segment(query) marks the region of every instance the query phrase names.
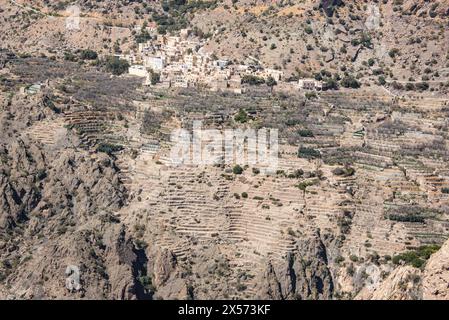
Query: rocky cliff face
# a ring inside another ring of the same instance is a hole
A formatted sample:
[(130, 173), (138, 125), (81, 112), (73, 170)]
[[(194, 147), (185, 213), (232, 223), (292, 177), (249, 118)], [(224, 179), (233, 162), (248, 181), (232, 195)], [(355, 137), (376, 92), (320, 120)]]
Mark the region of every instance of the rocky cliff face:
[(409, 266), (404, 266), (393, 271), (377, 288), (372, 291), (366, 288), (363, 288), (356, 297), (356, 299), (367, 300), (367, 299), (378, 300), (410, 300), (419, 299), (421, 296), (420, 288), (421, 274), (420, 270)]
[(431, 256), (426, 265), (423, 274), (422, 284), (423, 296), (424, 299), (441, 300), (449, 300), (449, 241), (446, 242), (439, 251)]
[(261, 290), (262, 292), (261, 297), (265, 299), (328, 299), (332, 298), (334, 288), (332, 276), (329, 268), (326, 248), (317, 234), (315, 236), (299, 244), (297, 251), (288, 254), (285, 263), (280, 265), (275, 266), (270, 263), (268, 264), (262, 280)]
[[(11, 291), (15, 294), (10, 294), (5, 298), (40, 299), (58, 298), (65, 299), (77, 299), (81, 298), (94, 299), (142, 299), (146, 297), (142, 284), (138, 282), (137, 274), (142, 271), (142, 265), (134, 247), (126, 237), (122, 226), (118, 224), (111, 225), (106, 224), (98, 229), (80, 230), (68, 235), (49, 240), (45, 243), (36, 247), (36, 253), (27, 261), (19, 261), (18, 269), (13, 271), (11, 276), (7, 277), (7, 282), (11, 287)], [(68, 288), (66, 282), (71, 276), (68, 270), (76, 272), (75, 276), (79, 276), (79, 287)]]
[[(138, 281), (138, 277), (144, 275), (145, 263), (124, 228), (112, 214), (126, 202), (124, 188), (118, 183), (117, 171), (111, 158), (105, 154), (99, 154), (93, 157), (86, 151), (78, 150), (67, 140), (67, 146), (48, 151), (31, 141), (19, 131), (37, 119), (42, 118), (48, 112), (38, 98), (33, 101), (17, 101), (3, 105), (0, 133), (3, 138), (0, 144), (0, 234), (1, 259), (0, 272), (2, 283), (8, 286), (11, 290), (2, 290), (2, 298), (73, 298), (77, 297), (123, 299), (146, 298), (145, 290)], [(65, 270), (71, 266), (78, 268), (80, 276), (80, 287), (72, 291), (67, 289)], [(19, 112), (10, 106), (22, 108)]]
[[(130, 226), (123, 224), (116, 214), (128, 202), (126, 189), (119, 180), (115, 158), (105, 153), (92, 153), (80, 147), (78, 138), (70, 131), (65, 131), (58, 143), (50, 147), (32, 141), (24, 131), (38, 122), (44, 120), (51, 124), (57, 114), (45, 104), (47, 96), (43, 93), (35, 96), (18, 95), (12, 99), (1, 99), (0, 114), (0, 192), (0, 299), (150, 299), (154, 298), (175, 299), (194, 298), (193, 290), (181, 276), (177, 266), (176, 256), (170, 251), (153, 246), (143, 248), (136, 246), (136, 241), (128, 231)], [(155, 286), (160, 290), (155, 297)]]
[(118, 225), (110, 212), (120, 207), (125, 199), (123, 191), (117, 183), (117, 177), (108, 156), (92, 159), (81, 152), (66, 151), (59, 153), (57, 158), (50, 158), (48, 154), (44, 155), (36, 148), (20, 141), (6, 146), (3, 154), (8, 157), (8, 163), (3, 164), (0, 185), (3, 195), (1, 201), (1, 241), (3, 266), (1, 272), (16, 297), (29, 298), (74, 297), (65, 289), (64, 278), (65, 268), (71, 265), (77, 266), (82, 276), (81, 289), (75, 292), (77, 297), (96, 298), (102, 297), (115, 298), (136, 298), (142, 296), (136, 284), (136, 275), (141, 267), (134, 246), (126, 236), (124, 229)]

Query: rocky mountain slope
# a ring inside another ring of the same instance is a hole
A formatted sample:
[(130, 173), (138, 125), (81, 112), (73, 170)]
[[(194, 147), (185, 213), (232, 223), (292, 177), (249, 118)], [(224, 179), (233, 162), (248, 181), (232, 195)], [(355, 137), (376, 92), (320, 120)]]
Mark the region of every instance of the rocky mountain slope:
[[(448, 1), (243, 1), (205, 2), (188, 6), (182, 1), (175, 3), (124, 1), (80, 1), (82, 33), (66, 29), (64, 4), (47, 1), (0, 1), (1, 48), (0, 55), (0, 299), (10, 299), (447, 299), (449, 231), (448, 104), (445, 88), (448, 46)], [(104, 56), (136, 47), (133, 25), (158, 20), (159, 32), (172, 32), (188, 26), (207, 41), (206, 49), (236, 61), (255, 59), (266, 66), (283, 69), (287, 77), (312, 76), (349, 72), (366, 84), (362, 91), (348, 90), (322, 92), (315, 99), (249, 87), (248, 95), (239, 96), (178, 90), (159, 91), (141, 87), (141, 79), (125, 76), (112, 76), (99, 64), (68, 61), (66, 54), (89, 48)], [(196, 119), (213, 128), (278, 127), (282, 146), (278, 173), (265, 177), (257, 167), (235, 168), (223, 165), (174, 168), (169, 164), (167, 134), (182, 125), (188, 126)], [(382, 76), (391, 81), (425, 80), (432, 84), (433, 92), (414, 92), (401, 100), (372, 85)], [(248, 118), (243, 124), (235, 119), (241, 109)], [(32, 93), (31, 86), (39, 83), (39, 89)]]
[[(331, 159), (336, 156), (322, 148), (325, 164), (292, 156), (288, 145), (283, 146), (281, 168), (286, 168), (271, 178), (246, 172), (239, 176), (222, 167), (173, 169), (163, 164), (163, 152), (155, 158), (143, 149), (149, 138), (143, 133), (154, 124), (135, 107), (130, 106), (128, 94), (158, 111), (167, 101), (138, 88), (132, 78), (108, 77), (99, 69), (69, 63), (61, 64), (50, 59), (20, 58), (9, 52), (3, 52), (1, 107), (0, 228), (1, 241), (0, 290), (2, 298), (20, 299), (77, 298), (110, 299), (193, 299), (209, 298), (319, 299), (358, 298), (394, 299), (443, 298), (447, 297), (447, 243), (439, 250), (428, 243), (443, 243), (447, 233), (444, 194), (430, 185), (435, 177), (403, 164), (411, 182), (401, 178), (400, 170), (377, 161), (379, 154), (368, 160), (370, 149), (357, 153), (356, 170), (340, 169)], [(318, 124), (314, 124), (316, 111), (322, 114), (325, 102), (310, 104), (294, 96), (284, 104), (281, 112), (269, 109), (274, 97), (259, 98), (257, 108), (266, 108), (258, 116), (262, 122), (280, 123), (281, 136), (292, 142), (296, 139), (286, 124), (295, 119), (312, 128), (317, 135), (308, 144), (330, 144), (328, 132), (321, 137)], [(253, 98), (210, 95), (201, 96), (194, 93), (166, 92), (166, 98), (174, 109), (165, 113), (182, 112), (184, 121), (199, 115), (195, 111), (198, 106), (210, 105), (211, 113), (217, 106), (228, 105), (233, 108), (253, 103)], [(425, 213), (409, 213), (416, 221), (403, 223), (391, 210), (379, 214), (382, 205), (410, 210), (404, 201), (412, 201)], [(340, 152), (345, 152), (344, 145), (358, 140), (335, 129), (341, 122), (328, 110), (325, 133), (334, 126)], [(34, 95), (20, 89), (50, 75), (51, 79)], [(386, 174), (403, 190), (411, 190), (410, 194), (397, 194), (394, 186), (385, 184), (381, 177)], [(121, 152), (104, 149), (120, 137), (127, 137)], [(350, 108), (351, 102), (343, 95), (331, 98), (342, 107)], [(444, 155), (440, 144), (428, 145), (428, 153)], [(79, 277), (78, 286), (66, 286), (76, 270)], [(172, 119), (158, 128), (163, 133), (177, 122)], [(306, 109), (300, 114), (287, 106), (298, 105)], [(405, 250), (424, 246), (420, 254)], [(397, 156), (413, 153), (405, 147)], [(379, 100), (372, 108), (386, 108)], [(365, 111), (353, 111), (355, 119)], [(373, 144), (377, 136), (369, 136), (368, 142)], [(440, 126), (437, 132), (444, 134), (445, 127)]]

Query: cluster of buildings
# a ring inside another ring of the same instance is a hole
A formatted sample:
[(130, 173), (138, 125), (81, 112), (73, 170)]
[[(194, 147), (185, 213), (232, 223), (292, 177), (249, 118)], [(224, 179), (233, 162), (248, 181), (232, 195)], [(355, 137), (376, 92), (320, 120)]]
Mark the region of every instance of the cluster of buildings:
[[(207, 52), (204, 47), (204, 42), (192, 35), (189, 29), (183, 29), (178, 36), (157, 35), (154, 28), (145, 31), (154, 35), (151, 40), (144, 43), (139, 43), (138, 51), (127, 55), (119, 55), (130, 63), (129, 74), (145, 78), (144, 84), (168, 88), (173, 87), (187, 88), (191, 87), (204, 88), (214, 91), (230, 91), (236, 93), (241, 93), (245, 90), (242, 86), (242, 79), (246, 76), (252, 76), (265, 79), (271, 77), (278, 82), (283, 79), (283, 71), (262, 67), (258, 60), (249, 56), (253, 63), (246, 64), (234, 64), (231, 60), (216, 57), (213, 53)], [(304, 90), (318, 90), (322, 89), (321, 83), (313, 79), (302, 79), (295, 85)]]
[[(229, 59), (219, 59), (215, 55), (204, 50), (204, 43), (197, 38), (190, 35), (190, 30), (184, 28), (178, 36), (155, 35), (153, 39), (139, 45), (138, 52), (127, 55), (119, 55), (130, 63), (129, 74), (146, 78), (143, 84), (164, 87), (200, 87), (215, 91), (231, 91), (235, 93), (242, 93), (242, 78), (246, 75), (252, 75), (266, 79), (271, 76), (277, 81), (281, 80), (283, 72), (278, 70), (263, 68), (256, 64), (245, 65), (239, 64), (233, 64)], [(160, 76), (156, 85), (153, 78), (155, 73)]]

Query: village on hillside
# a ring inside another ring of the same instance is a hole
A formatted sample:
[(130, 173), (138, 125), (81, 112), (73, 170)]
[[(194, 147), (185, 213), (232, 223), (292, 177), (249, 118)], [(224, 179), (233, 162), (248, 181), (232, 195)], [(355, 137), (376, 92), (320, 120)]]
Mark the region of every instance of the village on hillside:
[[(139, 43), (137, 52), (116, 56), (127, 61), (130, 65), (128, 74), (145, 78), (144, 85), (166, 88), (175, 87), (185, 88), (192, 87), (208, 89), (212, 91), (227, 91), (239, 94), (245, 92), (244, 83), (253, 84), (266, 83), (270, 87), (284, 80), (283, 71), (264, 67), (256, 58), (248, 56), (248, 64), (236, 64), (231, 60), (225, 57), (219, 58), (212, 52), (204, 51), (204, 42), (194, 35), (190, 29), (182, 29), (178, 36), (155, 35), (145, 42)], [(323, 90), (323, 83), (314, 79), (301, 79), (293, 84), (293, 88), (308, 90)], [(154, 27), (138, 27), (136, 31), (154, 35)]]

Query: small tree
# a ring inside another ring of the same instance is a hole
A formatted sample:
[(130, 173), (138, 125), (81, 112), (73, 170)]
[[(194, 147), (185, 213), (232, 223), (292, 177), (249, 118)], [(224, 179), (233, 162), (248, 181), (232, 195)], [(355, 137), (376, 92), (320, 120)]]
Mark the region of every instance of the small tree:
[(150, 80), (152, 85), (153, 85), (157, 84), (160, 80), (160, 74), (155, 72), (152, 70), (150, 70)]
[(248, 121), (248, 116), (245, 110), (241, 109), (240, 109), (236, 116), (235, 115), (234, 119), (236, 122), (245, 123)]
[(80, 51), (80, 58), (83, 60), (93, 60), (97, 59), (98, 56), (96, 52), (92, 50), (88, 49), (87, 49)]
[(130, 66), (128, 62), (127, 61), (114, 56), (109, 56), (108, 58), (107, 56), (105, 63), (104, 62), (107, 71), (110, 72), (115, 75), (120, 75), (128, 71), (129, 66)]
[(300, 147), (298, 151), (298, 157), (301, 158), (312, 159), (319, 158), (321, 157), (321, 153), (319, 151), (312, 148), (304, 147)]
[(394, 59), (400, 52), (399, 49), (395, 48), (394, 48), (390, 50), (388, 54), (389, 54), (390, 57)]
[(341, 85), (346, 88), (355, 88), (355, 89), (360, 87), (360, 83), (355, 77), (351, 75), (346, 75), (341, 81)]
[(266, 83), (269, 88), (270, 86), (270, 93), (272, 93), (273, 89), (274, 86), (278, 84), (277, 83), (275, 79), (273, 77), (269, 76), (267, 79)]

